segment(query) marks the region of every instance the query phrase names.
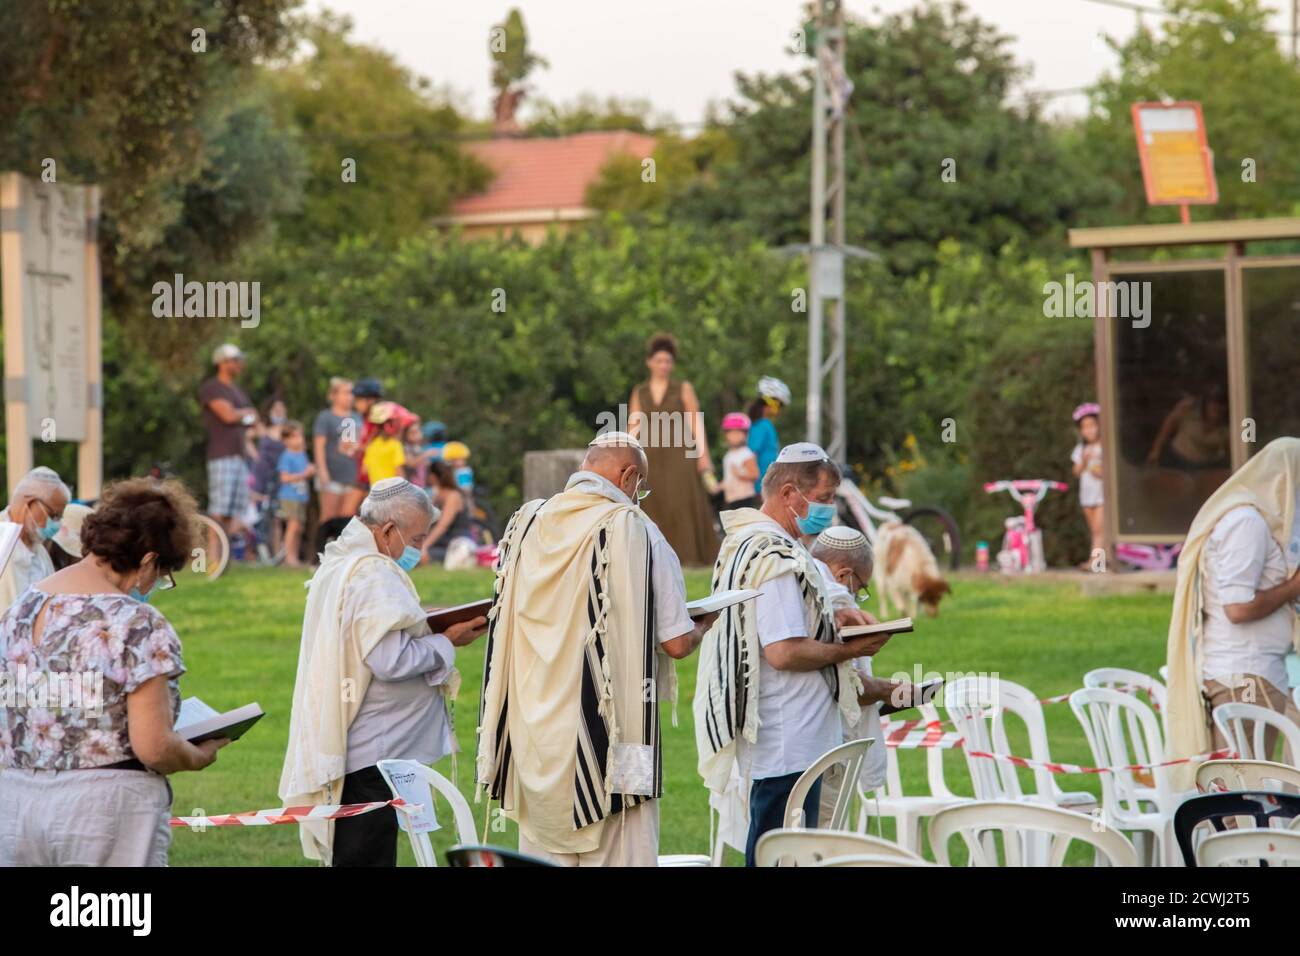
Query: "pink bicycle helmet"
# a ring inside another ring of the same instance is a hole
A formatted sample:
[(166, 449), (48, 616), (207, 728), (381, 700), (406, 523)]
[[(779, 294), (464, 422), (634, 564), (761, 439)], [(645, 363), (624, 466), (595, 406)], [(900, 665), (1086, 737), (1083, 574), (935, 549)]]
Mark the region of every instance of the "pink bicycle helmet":
[(722, 420), (721, 427), (722, 431), (739, 430), (748, 431), (751, 427), (751, 420), (748, 415), (740, 412), (733, 412), (725, 415)]
[(1090, 416), (1100, 417), (1101, 410), (1099, 404), (1092, 402), (1086, 402), (1076, 407), (1072, 414), (1073, 422), (1077, 424), (1084, 418)]

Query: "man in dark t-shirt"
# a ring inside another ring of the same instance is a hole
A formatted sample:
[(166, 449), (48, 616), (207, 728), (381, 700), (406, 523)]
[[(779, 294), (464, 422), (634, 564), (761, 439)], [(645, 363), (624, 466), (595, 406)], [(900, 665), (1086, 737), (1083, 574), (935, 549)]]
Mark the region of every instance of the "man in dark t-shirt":
[(207, 457), (209, 513), (219, 521), (229, 534), (242, 528), (240, 518), (248, 506), (250, 474), (245, 453), (245, 430), (257, 420), (256, 412), (247, 396), (235, 383), (243, 369), (244, 355), (234, 344), (223, 344), (213, 351), (213, 360), (217, 374), (203, 383), (198, 393), (207, 435)]

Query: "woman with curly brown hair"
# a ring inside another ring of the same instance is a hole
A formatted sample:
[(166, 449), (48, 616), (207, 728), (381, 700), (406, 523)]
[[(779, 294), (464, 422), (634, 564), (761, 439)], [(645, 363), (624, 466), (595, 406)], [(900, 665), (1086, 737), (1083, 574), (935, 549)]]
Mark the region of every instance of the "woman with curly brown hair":
[(226, 740), (191, 744), (173, 730), (179, 707), (178, 679), (184, 671), (179, 638), (162, 613), (148, 604), (151, 593), (175, 587), (174, 573), (186, 565), (197, 542), (195, 501), (179, 482), (139, 478), (111, 485), (81, 528), (83, 559), (32, 585), (0, 619), (0, 675), (15, 692), (15, 704), (0, 711), (0, 865), (166, 866), (172, 794), (164, 775), (209, 766)]
[(641, 503), (644, 510), (660, 529), (684, 566), (711, 566), (719, 548), (712, 513), (702, 481), (705, 473), (711, 472), (711, 461), (699, 402), (691, 382), (672, 378), (678, 349), (674, 336), (661, 332), (650, 338), (645, 355), (650, 377), (632, 391), (628, 412), (629, 432), (639, 440), (648, 458), (650, 484), (656, 492)]

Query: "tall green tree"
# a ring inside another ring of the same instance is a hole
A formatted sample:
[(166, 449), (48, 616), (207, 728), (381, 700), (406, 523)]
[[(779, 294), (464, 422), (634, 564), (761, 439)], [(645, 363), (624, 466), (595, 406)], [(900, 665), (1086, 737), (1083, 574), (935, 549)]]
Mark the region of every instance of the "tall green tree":
[[(1065, 228), (1090, 207), (1108, 201), (1108, 185), (1080, 175), (1080, 161), (1031, 105), (1017, 103), (1014, 94), (1026, 71), (1011, 57), (1009, 38), (975, 16), (961, 3), (929, 3), (870, 22), (851, 17), (847, 23), (846, 70), (855, 87), (849, 103), (847, 144), (847, 241), (880, 251), (891, 269), (911, 273), (932, 262), (940, 241), (952, 237), (967, 246), (993, 252), (1013, 240), (1027, 251), (1062, 246)], [(721, 112), (720, 127), (734, 142), (704, 174), (665, 196), (672, 215), (726, 225), (775, 245), (808, 240), (812, 75), (810, 58), (799, 54), (792, 71), (776, 75), (737, 75), (737, 92)]]
[(353, 41), (351, 21), (326, 13), (302, 25), (302, 45), (294, 55), (267, 74), (281, 105), (281, 123), (296, 130), (305, 153), (307, 173), (301, 209), (281, 217), (283, 229), (294, 238), (332, 242), (341, 237), (373, 232), (394, 239), (430, 228), (432, 218), (445, 211), (455, 197), (485, 185), (490, 173), (460, 149), (458, 143), (465, 124), (453, 106), (435, 94), (430, 82), (399, 65), (390, 53)]
[[(293, 202), (294, 179), (286, 145), (276, 142), (280, 134), (251, 113), (247, 89), (257, 59), (276, 54), (291, 40), (292, 26), (286, 13), (298, 0), (128, 0), (110, 5), (83, 0), (11, 0), (5, 6), (0, 37), (0, 74), (6, 85), (0, 100), (0, 167), (40, 176), (44, 159), (54, 159), (59, 183), (98, 183), (102, 190), (101, 244), (108, 303), (138, 307), (149, 275), (176, 262), (171, 240), (181, 238), (190, 254), (205, 263), (226, 257), (236, 243), (266, 230), (277, 212)], [(261, 204), (247, 203), (247, 181), (237, 182), (236, 159), (267, 175), (259, 185)], [(207, 231), (200, 221), (228, 200), (232, 206), (219, 212), (220, 228)], [(273, 171), (261, 162), (274, 153)]]
[(1193, 216), (1218, 219), (1294, 215), (1300, 208), (1300, 84), (1300, 70), (1282, 51), (1277, 36), (1269, 31), (1269, 10), (1258, 0), (1165, 0), (1170, 17), (1139, 28), (1126, 42), (1110, 41), (1120, 60), (1117, 69), (1102, 78), (1093, 89), (1083, 144), (1091, 176), (1115, 183), (1121, 192), (1107, 209), (1094, 211), (1093, 219), (1112, 223), (1177, 221), (1178, 208), (1147, 206), (1130, 107), (1137, 101), (1194, 100), (1201, 102), (1220, 195), (1217, 208)]

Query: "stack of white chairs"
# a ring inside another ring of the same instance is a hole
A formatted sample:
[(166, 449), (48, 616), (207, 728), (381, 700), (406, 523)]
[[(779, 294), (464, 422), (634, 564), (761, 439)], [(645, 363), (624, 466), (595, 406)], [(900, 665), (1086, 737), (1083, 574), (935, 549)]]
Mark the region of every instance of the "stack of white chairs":
[(1103, 688), (1083, 688), (1071, 694), (1070, 705), (1084, 731), (1096, 766), (1118, 768), (1141, 764), (1150, 766), (1149, 783), (1125, 769), (1100, 774), (1103, 819), (1107, 827), (1134, 832), (1144, 863), (1174, 866), (1183, 865), (1173, 830), (1173, 815), (1185, 796), (1174, 788), (1168, 767), (1160, 766), (1166, 759), (1160, 722), (1152, 710), (1134, 694)]
[[(1070, 844), (1077, 841), (1093, 846), (1096, 856), (1111, 866), (1133, 867), (1138, 865), (1138, 855), (1132, 844), (1119, 832), (1107, 829), (1097, 830), (1089, 817), (1070, 810), (1012, 800), (976, 801), (941, 811), (930, 820), (929, 829), (931, 847), (939, 866), (950, 866), (948, 844), (952, 835), (960, 835), (969, 853), (969, 866), (983, 867), (1062, 866)], [(1001, 851), (999, 855), (995, 834), (1000, 835)]]
[(1284, 753), (1292, 764), (1300, 760), (1300, 726), (1282, 713), (1253, 704), (1238, 702), (1228, 702), (1215, 707), (1212, 713), (1213, 721), (1227, 742), (1227, 746), (1243, 759), (1272, 760), (1273, 756), (1266, 747), (1267, 731), (1276, 730), (1284, 744)]
[[(944, 777), (943, 750), (936, 747), (924, 749), (930, 794), (905, 794), (902, 785), (896, 748), (887, 748), (886, 781), (883, 794), (878, 790), (870, 793), (859, 791), (861, 806), (856, 829), (864, 834), (869, 831), (869, 817), (892, 818), (897, 822), (895, 830), (898, 844), (913, 853), (919, 853), (921, 848), (921, 820), (932, 816), (940, 810), (971, 799), (953, 793), (949, 788)], [(921, 704), (918, 709), (925, 724), (938, 722), (939, 716), (934, 704)]]
[(1264, 861), (1269, 867), (1286, 866), (1300, 866), (1300, 831), (1258, 828), (1226, 831), (1206, 837), (1196, 849), (1197, 865), (1201, 867), (1246, 866), (1258, 866)]
[(792, 829), (787, 828), (770, 831), (760, 837), (755, 849), (755, 862), (758, 867), (789, 866), (822, 866), (828, 861), (855, 856), (888, 857), (899, 860), (899, 865), (914, 865), (926, 863), (922, 858), (885, 839), (847, 831)]
[[(1015, 800), (1086, 812), (1095, 806), (1095, 796), (1085, 791), (1062, 791), (1050, 771), (1041, 767), (1033, 768), (1034, 789), (1027, 792), (1022, 786), (1015, 766), (1007, 762), (969, 756), (972, 751), (1028, 757), (1035, 762), (1052, 762), (1042, 705), (1030, 690), (1009, 680), (981, 676), (964, 678), (945, 688), (944, 706), (962, 738), (977, 800)], [(1029, 738), (1029, 754), (1016, 754), (1008, 741), (1007, 715), (1013, 715), (1023, 723)]]
[[(1111, 667), (1093, 669), (1083, 676), (1083, 687), (1088, 688), (1105, 688), (1129, 692), (1140, 692), (1146, 695), (1147, 701), (1154, 704), (1154, 709), (1163, 714), (1167, 708), (1167, 687), (1163, 681), (1144, 673), (1126, 668)], [(1167, 673), (1167, 666), (1161, 670)]]
[(1196, 784), (1199, 792), (1232, 791), (1270, 791), (1300, 793), (1300, 769), (1289, 765), (1267, 761), (1247, 759), (1221, 759), (1207, 761), (1198, 766), (1196, 773)]

